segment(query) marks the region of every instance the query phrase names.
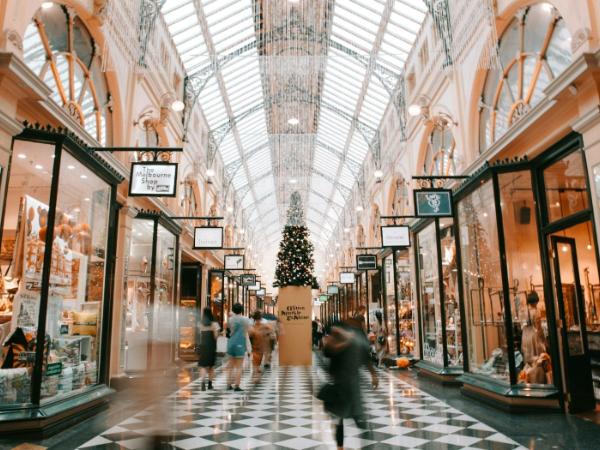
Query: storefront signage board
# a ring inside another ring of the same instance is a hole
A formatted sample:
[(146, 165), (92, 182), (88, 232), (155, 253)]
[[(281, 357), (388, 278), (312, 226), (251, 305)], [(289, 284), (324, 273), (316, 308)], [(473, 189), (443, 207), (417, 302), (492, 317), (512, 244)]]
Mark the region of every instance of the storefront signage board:
[(453, 213), (452, 202), (452, 191), (448, 189), (424, 189), (420, 190), (414, 190), (414, 202), (416, 215), (419, 217), (452, 217)]
[(357, 270), (373, 270), (377, 269), (377, 255), (357, 255), (356, 260), (357, 258)]
[(409, 226), (403, 225), (392, 225), (388, 226), (381, 226), (382, 247), (401, 248), (410, 247), (410, 231)]
[(256, 296), (260, 297), (264, 297), (266, 294), (266, 289), (263, 288), (256, 291)]
[(323, 303), (327, 302), (328, 298), (328, 295), (327, 294), (323, 294), (319, 296), (319, 300), (322, 304)]
[(259, 281), (258, 281), (253, 285), (249, 285), (248, 287), (248, 291), (259, 291), (261, 289), (261, 285)]
[(164, 197), (176, 197), (178, 163), (158, 162), (134, 162), (131, 166), (130, 182), (129, 189), (129, 196)]
[(335, 285), (331, 285), (327, 287), (327, 294), (330, 295), (337, 295), (339, 292), (339, 287)]
[(46, 370), (45, 375), (48, 376), (60, 375), (62, 372), (62, 362), (58, 362), (54, 363), (49, 363)]
[(241, 277), (241, 285), (244, 286), (254, 286), (256, 283), (256, 276), (253, 274), (243, 274)]
[(224, 260), (224, 269), (227, 270), (239, 270), (244, 268), (244, 256), (242, 255), (225, 255)]
[(219, 249), (223, 248), (223, 227), (196, 227), (194, 230), (194, 249), (201, 249), (205, 250), (212, 249)]
[(355, 282), (355, 274), (352, 272), (341, 272), (340, 275), (340, 283), (343, 284), (354, 284)]

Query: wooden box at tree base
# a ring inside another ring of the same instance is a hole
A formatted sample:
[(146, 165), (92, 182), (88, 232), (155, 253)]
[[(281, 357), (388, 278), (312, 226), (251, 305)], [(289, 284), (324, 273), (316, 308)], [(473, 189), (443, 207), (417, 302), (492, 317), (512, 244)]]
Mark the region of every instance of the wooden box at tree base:
[(278, 314), (282, 327), (282, 333), (279, 340), (279, 364), (289, 366), (312, 366), (312, 299), (310, 287), (305, 287), (288, 286), (279, 289), (278, 303)]

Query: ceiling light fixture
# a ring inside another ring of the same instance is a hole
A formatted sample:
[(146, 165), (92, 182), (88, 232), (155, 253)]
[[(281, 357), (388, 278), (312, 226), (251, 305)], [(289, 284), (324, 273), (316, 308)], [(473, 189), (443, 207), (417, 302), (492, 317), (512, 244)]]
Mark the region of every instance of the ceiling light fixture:
[(21, 153), (16, 156), (20, 159), (25, 159), (28, 157), (26, 156), (28, 155)]
[(295, 184), (297, 183), (297, 179), (293, 178), (289, 180), (290, 184)]
[(210, 168), (208, 170), (207, 168), (206, 174), (208, 177), (212, 177), (215, 176), (215, 172), (214, 169)]
[(55, 4), (51, 1), (44, 1), (46, 2), (42, 2), (41, 7), (43, 9), (48, 9), (53, 7), (54, 5)]
[(374, 171), (374, 176), (379, 179), (383, 177), (383, 171), (380, 169), (378, 169)]
[(171, 105), (171, 109), (176, 112), (180, 112), (184, 110), (185, 106), (184, 102), (180, 100), (174, 100)]
[(358, 212), (362, 212), (363, 211), (363, 207), (360, 205), (356, 207), (356, 211)]
[(83, 174), (79, 176), (81, 177), (79, 178), (83, 179), (87, 179), (87, 175)]
[(75, 168), (75, 166), (73, 165), (69, 165), (66, 167), (70, 170), (74, 170)]
[(35, 167), (37, 170), (42, 170), (43, 168), (43, 166), (38, 164), (36, 164)]
[(234, 210), (233, 207), (229, 206), (227, 208), (227, 212), (231, 213)]
[(416, 104), (413, 104), (409, 106), (408, 111), (409, 115), (413, 117), (419, 116), (420, 115), (422, 111), (422, 107), (420, 105)]
[(299, 119), (294, 117), (288, 120), (288, 124), (290, 125), (294, 125), (294, 126), (299, 124)]
[(345, 233), (349, 233), (350, 232), (350, 228), (346, 227), (345, 226), (344, 231)]

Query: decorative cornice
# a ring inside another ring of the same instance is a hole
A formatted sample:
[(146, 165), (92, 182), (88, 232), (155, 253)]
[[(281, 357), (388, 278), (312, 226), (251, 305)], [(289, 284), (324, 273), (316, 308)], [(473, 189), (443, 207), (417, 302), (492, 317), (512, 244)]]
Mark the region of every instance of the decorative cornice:
[(596, 105), (588, 111), (571, 123), (571, 128), (575, 131), (581, 134), (586, 132), (593, 127), (597, 126), (600, 122), (600, 105)]
[(4, 131), (8, 134), (12, 136), (19, 135), (17, 134), (21, 133), (24, 127), (20, 122), (7, 114), (0, 108), (0, 130)]
[(24, 93), (26, 98), (33, 100), (41, 100), (47, 98), (52, 94), (52, 90), (28, 67), (23, 60), (14, 53), (10, 52), (0, 52), (0, 78), (6, 77), (14, 83), (14, 85)]

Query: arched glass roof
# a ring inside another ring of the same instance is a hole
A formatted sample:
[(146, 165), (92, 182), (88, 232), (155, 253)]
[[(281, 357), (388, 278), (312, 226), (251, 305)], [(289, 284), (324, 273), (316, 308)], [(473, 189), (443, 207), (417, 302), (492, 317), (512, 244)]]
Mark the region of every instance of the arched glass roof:
[(427, 10), (425, 3), (419, 0), (166, 0), (161, 10), (189, 76), (202, 80), (198, 104), (215, 136), (226, 170), (263, 242), (277, 244), (284, 221), (290, 194), (295, 190), (301, 191), (306, 208), (305, 215), (315, 243), (326, 244), (342, 215), (343, 208), (359, 175), (364, 159), (377, 143), (377, 131)]

